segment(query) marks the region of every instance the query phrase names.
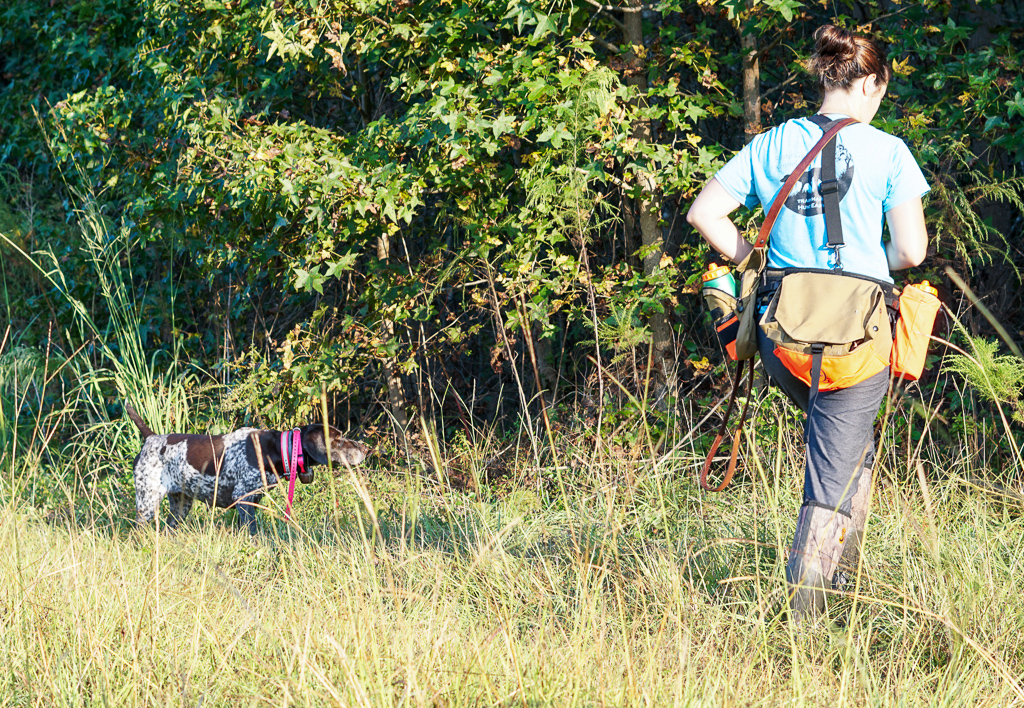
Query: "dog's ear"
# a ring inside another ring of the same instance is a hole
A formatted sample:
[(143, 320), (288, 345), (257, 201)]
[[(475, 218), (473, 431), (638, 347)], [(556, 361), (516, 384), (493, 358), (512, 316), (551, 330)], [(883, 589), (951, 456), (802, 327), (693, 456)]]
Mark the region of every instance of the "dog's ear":
[(315, 464), (328, 465), (328, 456), (335, 470), (340, 472), (347, 466), (356, 466), (362, 463), (368, 450), (364, 444), (344, 438), (339, 430), (329, 427), (330, 445), (325, 445), (324, 432), (324, 426), (319, 423), (302, 428), (302, 441), (304, 452)]

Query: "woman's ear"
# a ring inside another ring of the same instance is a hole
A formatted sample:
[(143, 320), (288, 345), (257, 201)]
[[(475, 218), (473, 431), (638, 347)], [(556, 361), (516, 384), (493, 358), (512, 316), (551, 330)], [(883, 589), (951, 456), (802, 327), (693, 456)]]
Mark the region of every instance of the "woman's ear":
[(887, 83), (879, 82), (877, 74), (872, 73), (855, 80), (858, 82), (864, 81), (859, 87), (861, 92), (865, 97), (874, 99), (878, 97), (886, 91)]

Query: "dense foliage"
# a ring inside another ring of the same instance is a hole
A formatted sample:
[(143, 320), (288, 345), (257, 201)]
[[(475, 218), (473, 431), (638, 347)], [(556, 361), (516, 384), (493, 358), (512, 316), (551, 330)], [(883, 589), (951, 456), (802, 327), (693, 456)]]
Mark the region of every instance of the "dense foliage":
[[(109, 227), (146, 351), (175, 352), (232, 389), (227, 401), (240, 409), (274, 400), (282, 418), (307, 415), (325, 386), (339, 416), (347, 410), (354, 424), (374, 425), (386, 409), (400, 432), (441, 408), (465, 422), (527, 411), (530, 389), (545, 388), (549, 403), (583, 402), (571, 410), (605, 409), (612, 427), (615, 411), (642, 397), (683, 397), (721, 379), (720, 354), (710, 341), (694, 284), (708, 251), (682, 217), (691, 198), (752, 127), (751, 105), (766, 126), (812, 110), (816, 91), (802, 68), (816, 26), (829, 20), (872, 33), (886, 43), (897, 75), (876, 124), (908, 141), (935, 186), (927, 206), (934, 248), (923, 270), (954, 301), (944, 267), (962, 274), (1013, 333), (1020, 330), (1021, 203), (1015, 169), (1024, 157), (1024, 87), (1019, 9), (1013, 4), (948, 0), (817, 3), (782, 0), (667, 2), (626, 7), (525, 0), (356, 0), (94, 0), (75, 2), (19, 0), (0, 10), (0, 144), (4, 204), (0, 210), (5, 310), (18, 344), (43, 348), (50, 320), (60, 347), (70, 352), (111, 330), (92, 251), (81, 244), (80, 213), (97, 213)], [(13, 247), (52, 253), (66, 286), (55, 289)], [(755, 48), (760, 74), (753, 99), (740, 95), (745, 54)], [(88, 306), (95, 330), (76, 325), (75, 300)], [(984, 335), (989, 324), (967, 312), (967, 327)]]

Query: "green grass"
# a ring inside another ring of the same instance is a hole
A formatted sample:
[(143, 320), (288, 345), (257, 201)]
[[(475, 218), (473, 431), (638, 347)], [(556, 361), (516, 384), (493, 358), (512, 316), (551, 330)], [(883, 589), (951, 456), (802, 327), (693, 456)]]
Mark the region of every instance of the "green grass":
[[(745, 469), (724, 495), (706, 495), (694, 483), (704, 443), (689, 431), (704, 412), (687, 400), (668, 440), (657, 440), (641, 400), (617, 422), (621, 437), (595, 448), (593, 432), (558, 424), (555, 455), (549, 455), (547, 435), (510, 440), (493, 430), (471, 430), (443, 445), (425, 424), (413, 458), (374, 458), (356, 473), (299, 488), (296, 523), (284, 522), (282, 488), (267, 496), (256, 543), (234, 529), (234, 514), (198, 507), (176, 536), (132, 527), (135, 500), (129, 468), (140, 443), (131, 423), (107, 417), (110, 399), (130, 397), (156, 431), (223, 430), (237, 423), (218, 414), (222, 394), (176, 356), (147, 355), (119, 259), (130, 260), (132, 245), (124, 231), (107, 239), (106, 224), (86, 210), (81, 223), (109, 318), (103, 326), (67, 292), (57, 260), (44, 253), (31, 263), (71, 303), (93, 353), (33, 349), (14, 332), (0, 333), (0, 624), (0, 706), (706, 706), (1024, 706), (1024, 606), (1020, 591), (1024, 556), (1020, 452), (1007, 419), (977, 416), (966, 390), (923, 405), (897, 401), (885, 431), (857, 594), (831, 598), (828, 616), (815, 626), (792, 627), (785, 618), (784, 565), (801, 495), (803, 459), (798, 420), (776, 392), (761, 392), (745, 437)], [(509, 470), (500, 484), (486, 482), (495, 464)], [(459, 478), (470, 491), (451, 488)]]
[[(326, 474), (300, 492), (298, 524), (287, 526), (280, 516), (282, 490), (270, 496), (257, 543), (233, 529), (231, 514), (197, 507), (185, 530), (173, 536), (131, 529), (131, 484), (83, 485), (95, 460), (88, 454), (55, 469), (17, 468), (18, 478), (50, 478), (31, 506), (5, 482), (0, 527), (0, 599), (3, 627), (0, 644), (9, 669), (0, 680), (0, 705), (364, 705), (368, 706), (555, 705), (919, 706), (1019, 704), (1024, 660), (1024, 605), (1020, 598), (1024, 526), (1018, 503), (967, 485), (953, 469), (941, 483), (909, 478), (876, 489), (859, 598), (836, 598), (826, 622), (794, 631), (782, 616), (785, 550), (794, 523), (801, 477), (795, 454), (782, 459), (781, 475), (748, 476), (722, 496), (698, 493), (686, 458), (640, 460), (628, 476), (625, 462), (596, 458), (573, 479), (570, 503), (539, 488), (522, 488), (498, 498), (455, 492), (410, 471), (369, 470), (335, 480), (340, 505), (332, 509)], [(774, 447), (755, 441), (754, 455), (770, 461)], [(110, 462), (129, 468), (131, 442)]]

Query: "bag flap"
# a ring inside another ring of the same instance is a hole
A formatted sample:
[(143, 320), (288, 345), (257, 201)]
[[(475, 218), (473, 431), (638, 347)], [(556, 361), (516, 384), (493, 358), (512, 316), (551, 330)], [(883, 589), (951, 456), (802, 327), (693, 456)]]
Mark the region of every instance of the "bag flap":
[(758, 248), (754, 247), (751, 251), (744, 259), (737, 264), (736, 270), (741, 273), (751, 270), (759, 273), (764, 267), (766, 263), (766, 248)]
[(737, 266), (737, 271), (740, 275), (740, 288), (739, 299), (744, 300), (750, 296), (758, 286), (760, 275), (767, 263), (767, 250), (763, 248), (754, 248)]
[(872, 338), (871, 321), (877, 318), (883, 295), (881, 288), (875, 283), (861, 279), (824, 273), (795, 273), (786, 276), (782, 281), (778, 294), (766, 319), (774, 319), (791, 338), (798, 341), (831, 344), (844, 344)]
[(727, 313), (731, 313), (735, 312), (737, 305), (737, 299), (732, 295), (719, 288), (708, 288), (706, 287), (701, 290), (705, 302), (712, 315), (712, 319), (718, 319)]

